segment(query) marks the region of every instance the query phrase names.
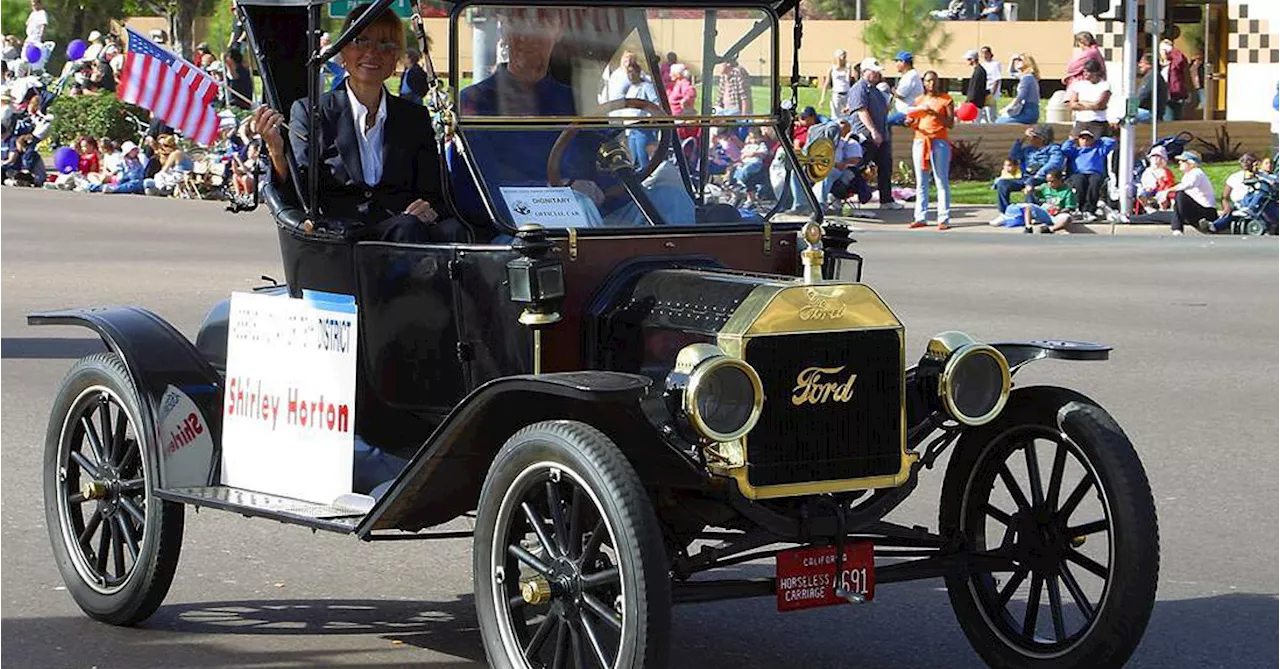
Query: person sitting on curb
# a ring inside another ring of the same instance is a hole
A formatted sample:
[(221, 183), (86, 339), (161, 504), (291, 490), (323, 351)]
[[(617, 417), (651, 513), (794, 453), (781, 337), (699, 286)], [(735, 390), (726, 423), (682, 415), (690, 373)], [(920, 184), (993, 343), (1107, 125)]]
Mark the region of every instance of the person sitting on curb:
[(1022, 178), (1016, 179), (998, 179), (993, 186), (997, 191), (998, 205), (1001, 212), (1005, 211), (1011, 203), (1012, 193), (1040, 185), (1045, 182), (1050, 171), (1064, 169), (1064, 159), (1060, 145), (1053, 143), (1052, 128), (1043, 124), (1028, 128), (1024, 133), (1025, 140), (1020, 140), (1014, 144), (1010, 152), (1010, 157), (1016, 159), (1021, 169)]
[(1163, 146), (1153, 146), (1146, 155), (1148, 163), (1141, 175), (1135, 205), (1135, 213), (1140, 214), (1149, 213), (1167, 208), (1161, 204), (1165, 192), (1175, 184), (1175, 178), (1168, 166), (1168, 152)]
[(1236, 208), (1241, 206), (1250, 189), (1246, 184), (1246, 180), (1256, 177), (1259, 160), (1254, 153), (1245, 153), (1239, 159), (1239, 165), (1241, 169), (1228, 176), (1225, 181), (1221, 201), (1223, 208), (1222, 216), (1200, 228), (1202, 232), (1211, 233), (1220, 232), (1228, 227), (1232, 213)]
[(1065, 141), (1062, 145), (1063, 156), (1069, 163), (1071, 173), (1070, 182), (1076, 193), (1080, 211), (1087, 220), (1097, 220), (1097, 205), (1107, 178), (1107, 163), (1108, 157), (1117, 145), (1116, 139), (1108, 137), (1097, 138), (1091, 129), (1084, 127), (1074, 133), (1075, 139)]
[(1188, 150), (1176, 157), (1179, 167), (1184, 173), (1181, 181), (1166, 192), (1167, 197), (1172, 197), (1174, 216), (1171, 226), (1173, 236), (1182, 236), (1184, 226), (1189, 223), (1198, 228), (1202, 228), (1207, 222), (1216, 220), (1219, 216), (1213, 206), (1215, 198), (1212, 183), (1201, 167), (1202, 159), (1198, 153)]
[(1024, 232), (1031, 233), (1037, 229), (1044, 234), (1068, 230), (1071, 223), (1070, 212), (1076, 208), (1077, 203), (1075, 190), (1063, 179), (1062, 171), (1054, 168), (1046, 176), (1046, 182), (1035, 188), (1035, 198), (1044, 204), (1035, 204), (1030, 202), (1032, 188), (1028, 188), (1028, 203), (1010, 205), (1002, 215), (991, 221), (990, 225), (998, 227), (1022, 227)]
[(122, 159), (119, 180), (114, 183), (102, 183), (90, 185), (89, 191), (110, 194), (140, 194), (144, 192), (144, 183), (145, 167), (139, 156), (139, 148), (133, 141), (125, 141), (121, 148)]

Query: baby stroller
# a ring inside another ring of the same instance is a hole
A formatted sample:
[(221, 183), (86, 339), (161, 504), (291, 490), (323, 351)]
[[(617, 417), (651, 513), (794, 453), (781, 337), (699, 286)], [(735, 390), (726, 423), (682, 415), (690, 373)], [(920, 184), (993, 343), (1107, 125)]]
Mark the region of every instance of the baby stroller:
[(1259, 174), (1245, 181), (1250, 190), (1235, 209), (1230, 213), (1225, 224), (1221, 226), (1221, 231), (1236, 234), (1260, 236), (1269, 234), (1276, 235), (1280, 213), (1280, 200), (1277, 196), (1277, 181), (1275, 175)]

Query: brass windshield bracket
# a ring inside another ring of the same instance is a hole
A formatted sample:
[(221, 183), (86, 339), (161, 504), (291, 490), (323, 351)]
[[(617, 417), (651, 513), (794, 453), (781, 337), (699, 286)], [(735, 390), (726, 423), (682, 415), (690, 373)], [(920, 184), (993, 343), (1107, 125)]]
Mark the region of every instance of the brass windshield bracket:
[(764, 255), (770, 255), (772, 250), (772, 245), (771, 241), (772, 237), (772, 223), (766, 220), (763, 227), (763, 247), (762, 251)]
[(568, 253), (570, 261), (576, 261), (578, 257), (578, 233), (576, 228), (570, 227), (568, 230)]

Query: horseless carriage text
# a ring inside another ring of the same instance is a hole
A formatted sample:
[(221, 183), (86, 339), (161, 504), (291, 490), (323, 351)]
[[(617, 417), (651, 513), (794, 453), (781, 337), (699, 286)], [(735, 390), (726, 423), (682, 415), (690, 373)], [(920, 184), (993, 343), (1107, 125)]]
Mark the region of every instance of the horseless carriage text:
[[(796, 10), (796, 0), (750, 3), (460, 3), (451, 10), (450, 62), (461, 63), (465, 37), (495, 45), (508, 61), (435, 80), (427, 101), (446, 195), (469, 240), (434, 243), (373, 242), (320, 206), (316, 172), (336, 157), (314, 150), (261, 193), (277, 224), (286, 280), (215, 305), (192, 343), (162, 319), (138, 307), (72, 309), (32, 314), (29, 322), (91, 327), (110, 350), (77, 362), (54, 400), (46, 441), (45, 500), (54, 555), (72, 596), (90, 617), (119, 626), (140, 622), (159, 607), (176, 571), (187, 504), (376, 540), (457, 536), (432, 528), (474, 511), (474, 595), (488, 662), (499, 667), (667, 667), (672, 604), (767, 596), (784, 612), (893, 595), (889, 583), (942, 577), (961, 627), (985, 662), (1000, 667), (1103, 667), (1123, 664), (1137, 646), (1153, 608), (1158, 570), (1158, 530), (1149, 485), (1133, 446), (1107, 411), (1077, 391), (1049, 386), (1011, 388), (1015, 372), (1037, 359), (1104, 361), (1108, 347), (1067, 341), (983, 343), (955, 330), (935, 335), (923, 351), (906, 351), (903, 322), (866, 282), (846, 226), (783, 212), (781, 192), (740, 194), (718, 171), (712, 146), (731, 133), (769, 142), (794, 207), (821, 212), (810, 186), (830, 167), (830, 145), (797, 152), (789, 140), (790, 108), (778, 99), (780, 15)], [(267, 105), (287, 111), (294, 100), (319, 101), (321, 64), (362, 33), (391, 0), (379, 0), (321, 53), (320, 4), (301, 0), (240, 0), (237, 9), (259, 62)], [(661, 55), (677, 49), (696, 74), (697, 102), (676, 117), (660, 85), (656, 101), (606, 95), (611, 74), (630, 51), (653, 82)], [(948, 450), (937, 528), (909, 527), (884, 520)], [(726, 107), (716, 72), (742, 66), (768, 106)], [(777, 567), (771, 578), (691, 577), (770, 557)], [(318, 142), (316, 113), (289, 119), (294, 132)], [(677, 32), (672, 16), (697, 18), (697, 32)], [(542, 73), (535, 86), (519, 83), (519, 70)]]

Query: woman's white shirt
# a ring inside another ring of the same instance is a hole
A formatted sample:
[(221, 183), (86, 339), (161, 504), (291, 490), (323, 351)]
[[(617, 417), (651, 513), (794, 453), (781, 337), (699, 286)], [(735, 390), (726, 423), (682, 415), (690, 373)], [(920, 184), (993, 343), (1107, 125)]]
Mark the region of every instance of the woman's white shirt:
[(833, 65), (830, 70), (830, 80), (833, 93), (841, 94), (842, 93), (848, 93), (851, 87), (851, 73), (849, 68), (839, 68)]
[(359, 148), (363, 180), (366, 185), (374, 186), (380, 183), (383, 170), (383, 155), (384, 131), (387, 114), (386, 107), (387, 92), (383, 89), (372, 128), (365, 130), (369, 111), (357, 98), (350, 88), (346, 87), (346, 93), (349, 99)]
[[(1111, 91), (1110, 85), (1105, 79), (1095, 83), (1091, 82), (1086, 79), (1079, 79), (1070, 83), (1070, 90), (1075, 93), (1079, 102), (1090, 105), (1094, 105), (1100, 102), (1104, 94)], [(1078, 110), (1074, 112), (1075, 121), (1086, 122), (1106, 122), (1106, 109), (1099, 110)]]
[(1197, 167), (1186, 172), (1179, 183), (1173, 190), (1184, 192), (1194, 201), (1201, 206), (1208, 208), (1214, 208), (1214, 195), (1212, 183), (1205, 172), (1201, 168)]

